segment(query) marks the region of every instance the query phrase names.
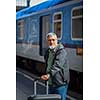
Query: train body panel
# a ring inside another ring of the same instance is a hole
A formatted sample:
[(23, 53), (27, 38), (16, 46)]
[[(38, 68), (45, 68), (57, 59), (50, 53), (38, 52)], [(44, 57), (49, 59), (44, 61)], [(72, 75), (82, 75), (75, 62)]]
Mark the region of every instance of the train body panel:
[[(68, 53), (68, 57), (70, 69), (80, 72), (84, 71), (83, 70), (83, 58), (82, 54), (83, 42), (82, 38), (83, 33), (80, 33), (81, 35), (74, 34), (74, 32), (78, 32), (82, 31), (82, 18), (83, 18), (81, 13), (82, 13), (83, 4), (82, 0), (75, 0), (71, 1), (69, 0), (69, 1), (43, 10), (42, 11), (34, 12), (27, 14), (24, 16), (16, 18), (17, 20), (16, 25), (17, 23), (16, 34), (16, 43), (17, 41), (16, 49), (17, 55), (20, 56), (38, 61), (43, 62), (44, 62), (44, 60), (43, 56), (47, 48), (46, 39), (46, 34), (49, 32), (56, 32), (58, 36), (58, 41), (63, 43)], [(74, 27), (73, 29), (74, 31), (73, 30), (72, 32), (72, 27)], [(76, 27), (75, 25), (76, 23)], [(78, 24), (78, 28), (77, 26)]]
[(21, 56), (22, 57), (31, 59), (37, 61), (44, 62), (44, 57), (39, 55), (39, 45), (25, 44), (17, 44), (16, 47), (17, 45), (16, 52), (17, 56)]

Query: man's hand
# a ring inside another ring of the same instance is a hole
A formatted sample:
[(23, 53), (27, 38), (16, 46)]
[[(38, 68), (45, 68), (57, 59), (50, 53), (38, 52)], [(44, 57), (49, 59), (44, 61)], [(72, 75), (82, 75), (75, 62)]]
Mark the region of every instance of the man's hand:
[(47, 75), (42, 75), (41, 78), (43, 80), (48, 80), (50, 76), (49, 74), (45, 74)]

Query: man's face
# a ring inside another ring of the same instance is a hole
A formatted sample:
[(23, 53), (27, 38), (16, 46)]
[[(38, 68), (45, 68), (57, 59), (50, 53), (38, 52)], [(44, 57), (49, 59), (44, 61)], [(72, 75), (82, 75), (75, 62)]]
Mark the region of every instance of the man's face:
[(48, 46), (52, 46), (54, 49), (57, 45), (57, 38), (54, 34), (53, 36), (48, 36), (47, 41), (48, 39)]

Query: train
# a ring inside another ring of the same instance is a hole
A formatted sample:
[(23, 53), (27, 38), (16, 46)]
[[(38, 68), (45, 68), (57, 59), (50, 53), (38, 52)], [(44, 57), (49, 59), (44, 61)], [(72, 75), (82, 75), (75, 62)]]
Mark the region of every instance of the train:
[(17, 63), (21, 63), (19, 65), (22, 63), (28, 68), (32, 70), (38, 71), (38, 73), (43, 73), (45, 68), (44, 65), (45, 67), (44, 55), (47, 48), (46, 34), (50, 32), (54, 32), (56, 33), (58, 38), (58, 42), (61, 42), (64, 46), (67, 52), (68, 56), (68, 62), (70, 69), (70, 81), (69, 88), (72, 90), (82, 94), (83, 92), (83, 0), (48, 0), (44, 2), (31, 7), (26, 8), (17, 12), (16, 13), (16, 49)]

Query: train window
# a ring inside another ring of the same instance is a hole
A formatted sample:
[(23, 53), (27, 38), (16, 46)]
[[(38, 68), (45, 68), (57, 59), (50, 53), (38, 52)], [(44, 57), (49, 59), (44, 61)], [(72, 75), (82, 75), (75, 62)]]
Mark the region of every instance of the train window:
[(61, 14), (57, 14), (54, 16), (54, 20), (61, 20)]
[(56, 13), (55, 12), (53, 19), (54, 31), (57, 35), (58, 39), (62, 38), (61, 37), (62, 31), (62, 13), (60, 12)]
[(83, 8), (81, 7), (76, 7), (78, 8), (74, 8), (72, 11), (72, 39), (77, 40), (82, 40), (83, 38)]
[(25, 21), (21, 20), (19, 21), (18, 22), (18, 34), (19, 32), (18, 38), (20, 39), (24, 39), (24, 22)]
[(73, 12), (73, 16), (79, 16), (83, 14), (83, 9), (82, 8), (80, 9), (75, 9)]

